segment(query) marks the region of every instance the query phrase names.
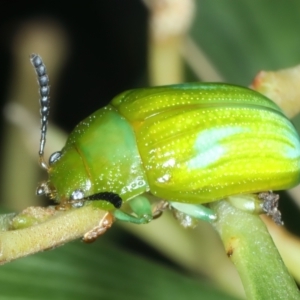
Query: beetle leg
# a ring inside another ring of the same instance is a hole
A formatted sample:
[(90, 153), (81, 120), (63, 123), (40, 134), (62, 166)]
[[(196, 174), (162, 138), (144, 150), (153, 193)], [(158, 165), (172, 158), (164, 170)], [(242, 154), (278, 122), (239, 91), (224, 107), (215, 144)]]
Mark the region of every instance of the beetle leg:
[(262, 201), (257, 194), (242, 194), (240, 195), (235, 195), (226, 197), (226, 199), (230, 204), (239, 209), (253, 214), (261, 214), (264, 212), (263, 209), (263, 203)]
[(282, 220), (281, 219), (281, 212), (278, 210), (279, 196), (278, 194), (274, 194), (271, 190), (270, 192), (263, 192), (258, 194), (258, 198), (262, 200), (263, 200), (263, 209), (267, 214), (267, 215), (271, 216), (274, 222), (279, 225), (283, 225), (284, 224)]
[(91, 230), (85, 233), (82, 239), (85, 243), (91, 243), (95, 241), (99, 236), (105, 233), (107, 229), (108, 229), (112, 226), (114, 219), (113, 215), (110, 213), (108, 211), (104, 218), (102, 218), (99, 224)]
[(152, 209), (152, 213), (153, 219), (157, 219), (158, 218), (162, 215), (165, 210), (169, 208), (169, 203), (167, 201), (163, 200), (159, 201)]
[(175, 209), (177, 211), (184, 214), (183, 216), (177, 213), (175, 215), (176, 218), (180, 220), (182, 225), (186, 227), (194, 227), (192, 218), (210, 222), (214, 221), (217, 218), (214, 212), (210, 209), (202, 205), (198, 204), (192, 204), (177, 202), (170, 202), (171, 207)]
[(278, 208), (279, 195), (274, 193), (270, 191), (271, 192), (264, 192), (257, 194), (248, 194), (229, 196), (225, 199), (228, 201), (235, 207), (244, 211), (255, 214), (261, 214), (265, 213), (270, 216), (271, 216), (274, 222), (279, 225), (283, 225), (281, 218), (281, 214)]
[(129, 222), (137, 224), (144, 224), (148, 223), (153, 219), (151, 205), (147, 197), (143, 196), (137, 196), (128, 202), (129, 205), (135, 215), (135, 216), (118, 209), (113, 212), (115, 218), (122, 221)]

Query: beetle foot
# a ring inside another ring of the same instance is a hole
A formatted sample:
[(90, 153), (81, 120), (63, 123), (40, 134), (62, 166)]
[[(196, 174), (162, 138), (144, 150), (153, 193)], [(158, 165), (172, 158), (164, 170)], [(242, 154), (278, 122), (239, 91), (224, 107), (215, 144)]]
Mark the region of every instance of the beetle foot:
[(114, 221), (114, 218), (112, 214), (108, 212), (107, 213), (104, 218), (101, 219), (100, 223), (91, 230), (84, 234), (83, 238), (81, 239), (86, 243), (91, 243), (95, 241), (98, 237), (106, 232), (112, 225)]
[(192, 204), (176, 202), (170, 202), (170, 206), (173, 212), (174, 217), (178, 220), (181, 225), (186, 228), (193, 228), (197, 225), (199, 220), (205, 221), (207, 222), (211, 222), (215, 221), (217, 217), (215, 213), (209, 208), (204, 205), (198, 204)]
[(199, 224), (199, 220), (183, 212), (173, 208), (174, 207), (170, 207), (172, 208), (173, 215), (174, 217), (180, 224), (182, 226), (185, 228), (189, 228), (193, 229)]
[(85, 201), (83, 199), (79, 199), (77, 200), (70, 200), (69, 203), (70, 204), (72, 208), (79, 208), (83, 206)]
[(169, 202), (162, 200), (155, 204), (155, 205), (152, 209), (152, 215), (153, 219), (157, 219), (158, 218), (162, 215), (165, 210), (169, 208)]
[(262, 200), (263, 200), (263, 209), (266, 213), (267, 215), (271, 216), (274, 222), (279, 225), (283, 225), (284, 224), (282, 220), (281, 219), (281, 213), (278, 208), (279, 199), (279, 195), (278, 194), (274, 194), (271, 190), (270, 192), (263, 192), (258, 194), (258, 198)]

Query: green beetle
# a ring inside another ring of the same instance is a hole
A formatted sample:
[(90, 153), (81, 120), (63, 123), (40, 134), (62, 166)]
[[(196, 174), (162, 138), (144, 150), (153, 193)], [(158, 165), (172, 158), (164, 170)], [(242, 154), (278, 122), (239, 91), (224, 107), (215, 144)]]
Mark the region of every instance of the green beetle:
[[(40, 87), (42, 128), (39, 154), (41, 166), (47, 170), (49, 178), (38, 187), (37, 194), (45, 194), (63, 206), (81, 207), (86, 201), (96, 200), (98, 206), (105, 210), (112, 211), (117, 219), (140, 224), (149, 222), (154, 216), (148, 198), (162, 199), (178, 210), (193, 217), (212, 221), (216, 216), (201, 205), (233, 195), (257, 193), (263, 191), (287, 189), (298, 184), (300, 175), (300, 144), (298, 135), (291, 123), (274, 103), (262, 95), (247, 88), (220, 83), (191, 83), (131, 90), (122, 93), (116, 97), (106, 106), (98, 110), (78, 124), (70, 135), (63, 149), (50, 155), (49, 164), (44, 161), (44, 150), (49, 110), (49, 94), (48, 77), (40, 56), (32, 54), (31, 61), (38, 75)], [(133, 214), (123, 209), (127, 204), (131, 207)]]

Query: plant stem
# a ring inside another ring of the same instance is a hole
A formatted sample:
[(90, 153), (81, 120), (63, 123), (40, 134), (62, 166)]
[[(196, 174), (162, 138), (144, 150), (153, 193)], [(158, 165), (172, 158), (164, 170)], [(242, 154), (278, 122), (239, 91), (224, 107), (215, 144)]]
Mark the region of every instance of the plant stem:
[[(67, 211), (54, 211), (54, 214), (46, 220), (38, 224), (23, 229), (11, 230), (7, 230), (12, 220), (13, 214), (3, 215), (0, 216), (0, 223), (2, 231), (0, 233), (1, 248), (0, 265), (24, 256), (49, 249), (57, 247), (72, 240), (77, 239), (81, 237), (94, 228), (102, 224), (109, 213), (100, 209), (96, 209), (91, 205), (87, 205), (79, 209), (71, 209)], [(42, 208), (36, 207), (37, 211)]]
[(244, 286), (247, 299), (253, 299), (257, 300), (264, 299), (270, 299), (274, 300), (279, 299), (300, 299), (300, 295), (294, 280), (288, 272), (270, 235), (265, 225), (257, 214), (256, 215), (244, 212), (230, 205), (226, 200), (211, 203), (211, 208), (216, 211), (218, 218), (213, 225), (220, 235), (224, 245), (226, 252), (236, 267), (238, 271)]

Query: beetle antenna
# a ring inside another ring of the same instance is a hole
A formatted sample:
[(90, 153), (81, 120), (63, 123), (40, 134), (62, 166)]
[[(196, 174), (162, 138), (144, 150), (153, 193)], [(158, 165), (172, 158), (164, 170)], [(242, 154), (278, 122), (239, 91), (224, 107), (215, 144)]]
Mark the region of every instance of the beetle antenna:
[(41, 126), (41, 133), (39, 153), (39, 163), (42, 168), (48, 170), (48, 165), (45, 161), (44, 156), (44, 151), (46, 140), (47, 126), (50, 107), (50, 101), (49, 94), (50, 90), (49, 81), (45, 65), (42, 60), (40, 56), (36, 54), (31, 54), (30, 58), (31, 62), (35, 69), (37, 76), (39, 85), (40, 99), (40, 104)]
[(83, 199), (88, 200), (103, 200), (109, 202), (114, 205), (115, 208), (120, 208), (122, 205), (122, 199), (118, 194), (111, 192), (100, 192), (102, 193), (97, 193), (86, 197)]

